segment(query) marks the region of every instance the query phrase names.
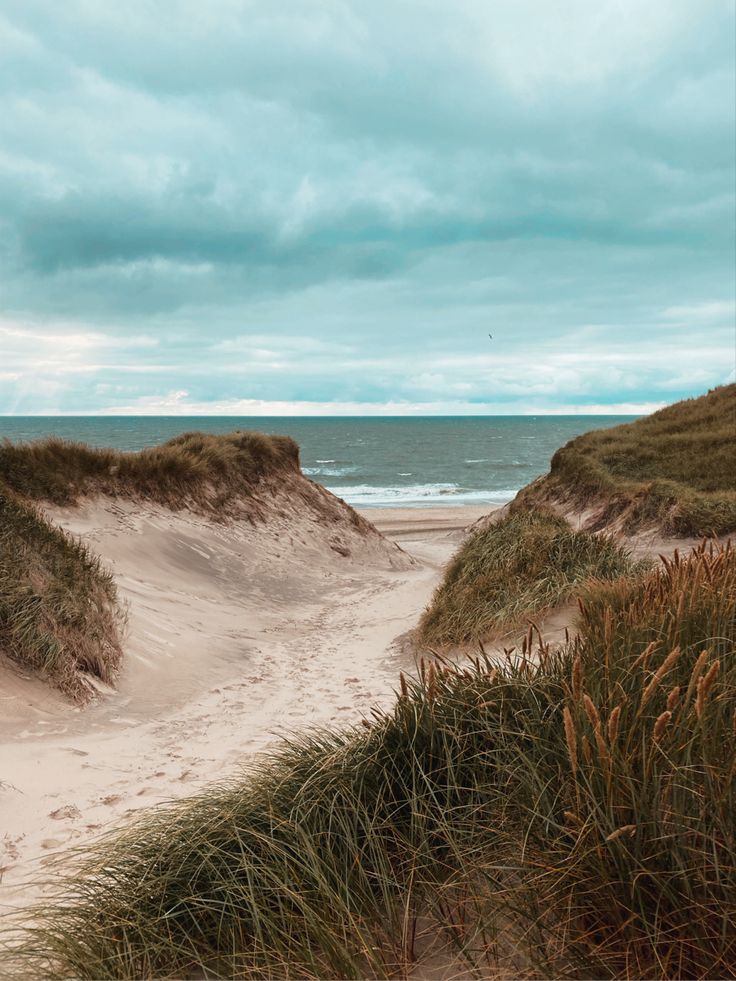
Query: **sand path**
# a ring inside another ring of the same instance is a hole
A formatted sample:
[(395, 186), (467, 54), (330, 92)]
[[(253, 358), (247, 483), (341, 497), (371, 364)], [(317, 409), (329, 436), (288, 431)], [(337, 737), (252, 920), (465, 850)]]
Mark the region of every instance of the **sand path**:
[(130, 607), (125, 669), (118, 688), (87, 708), (76, 709), (40, 683), (5, 667), (0, 672), (0, 868), (0, 908), (14, 908), (35, 899), (43, 888), (35, 880), (55, 883), (57, 857), (156, 803), (189, 795), (210, 781), (224, 779), (280, 738), (312, 726), (356, 723), (375, 705), (390, 705), (400, 670), (412, 670), (414, 661), (397, 640), (415, 624), (457, 543), (459, 531), (488, 508), (396, 509), (364, 513), (418, 561), (406, 569), (383, 568), (374, 556), (345, 558), (310, 548), (307, 534), (294, 543), (291, 526), (269, 538), (256, 538), (185, 515), (100, 506), (53, 514), (60, 523), (89, 542), (114, 570), (120, 594)]

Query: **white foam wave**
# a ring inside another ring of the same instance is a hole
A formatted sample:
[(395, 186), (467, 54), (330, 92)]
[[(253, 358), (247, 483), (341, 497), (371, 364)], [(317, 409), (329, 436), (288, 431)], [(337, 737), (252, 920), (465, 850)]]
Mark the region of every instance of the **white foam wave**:
[(401, 487), (379, 487), (367, 485), (328, 487), (331, 492), (342, 498), (351, 505), (365, 507), (429, 505), (458, 505), (478, 503), (502, 504), (512, 499), (519, 489), (481, 490), (462, 488), (455, 484), (443, 483), (434, 484), (419, 484)]
[(318, 467), (305, 467), (301, 469), (305, 475), (315, 477), (342, 477), (355, 472), (356, 466), (338, 467), (320, 466)]

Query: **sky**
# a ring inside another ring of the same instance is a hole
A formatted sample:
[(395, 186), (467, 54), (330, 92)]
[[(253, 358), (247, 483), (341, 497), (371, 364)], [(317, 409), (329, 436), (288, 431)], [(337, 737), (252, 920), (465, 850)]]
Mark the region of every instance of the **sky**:
[(0, 6), (0, 414), (435, 414), (644, 412), (733, 379), (736, 358), (735, 17), (734, 0), (242, 0), (48, 0), (4, 0)]

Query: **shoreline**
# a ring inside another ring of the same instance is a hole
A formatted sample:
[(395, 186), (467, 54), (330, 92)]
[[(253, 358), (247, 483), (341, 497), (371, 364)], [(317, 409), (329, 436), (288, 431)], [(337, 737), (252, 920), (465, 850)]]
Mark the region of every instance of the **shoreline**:
[(357, 507), (353, 509), (369, 521), (382, 533), (390, 539), (408, 539), (419, 536), (437, 537), (444, 534), (463, 531), (482, 517), (504, 506), (500, 504), (487, 504), (380, 507)]

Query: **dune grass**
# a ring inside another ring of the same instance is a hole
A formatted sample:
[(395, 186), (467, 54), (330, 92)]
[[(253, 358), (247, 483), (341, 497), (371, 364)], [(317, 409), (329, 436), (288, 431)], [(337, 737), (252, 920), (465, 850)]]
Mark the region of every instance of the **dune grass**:
[(116, 603), (116, 592), (111, 576), (82, 544), (50, 524), (36, 509), (0, 485), (0, 651), (22, 666), (38, 673), (69, 696), (84, 701), (93, 691), (94, 678), (109, 684), (113, 681), (121, 659), (119, 634), (121, 619)]
[(699, 398), (681, 401), (632, 423), (587, 433), (573, 440), (554, 453), (549, 474), (522, 491), (517, 500), (526, 507), (552, 500), (562, 500), (585, 510), (597, 506), (600, 527), (616, 519), (629, 532), (644, 526), (657, 526), (667, 533), (685, 536), (722, 535), (736, 530), (736, 383), (717, 388)]
[(348, 732), (312, 734), (290, 744), (244, 779), (153, 812), (123, 833), (100, 841), (53, 899), (29, 913), (29, 927), (6, 960), (10, 976), (104, 978), (162, 977), (344, 978), (405, 976), (421, 952), (426, 928), (462, 969), (541, 977), (698, 978), (736, 977), (736, 842), (734, 760), (736, 756), (736, 556), (731, 548), (706, 547), (646, 574), (588, 586), (576, 638), (557, 652), (544, 647), (496, 667), (482, 655), (464, 667), (433, 660), (416, 681), (403, 680), (395, 708)]
[(440, 646), (465, 644), (519, 625), (570, 599), (583, 582), (592, 577), (613, 578), (643, 566), (632, 561), (624, 548), (609, 538), (574, 530), (563, 519), (544, 509), (531, 512), (518, 511), (471, 535), (456, 553), (419, 624), (418, 637), (424, 643)]
[(267, 435), (255, 432), (236, 432), (220, 435), (192, 432), (180, 435), (159, 446), (132, 453), (93, 448), (85, 444), (52, 438), (18, 445), (7, 441), (0, 444), (0, 480), (22, 497), (64, 505), (73, 503), (81, 496), (99, 494), (144, 498), (178, 509), (195, 505), (217, 513), (248, 497), (261, 480), (269, 476), (299, 471), (299, 446), (289, 437)]

